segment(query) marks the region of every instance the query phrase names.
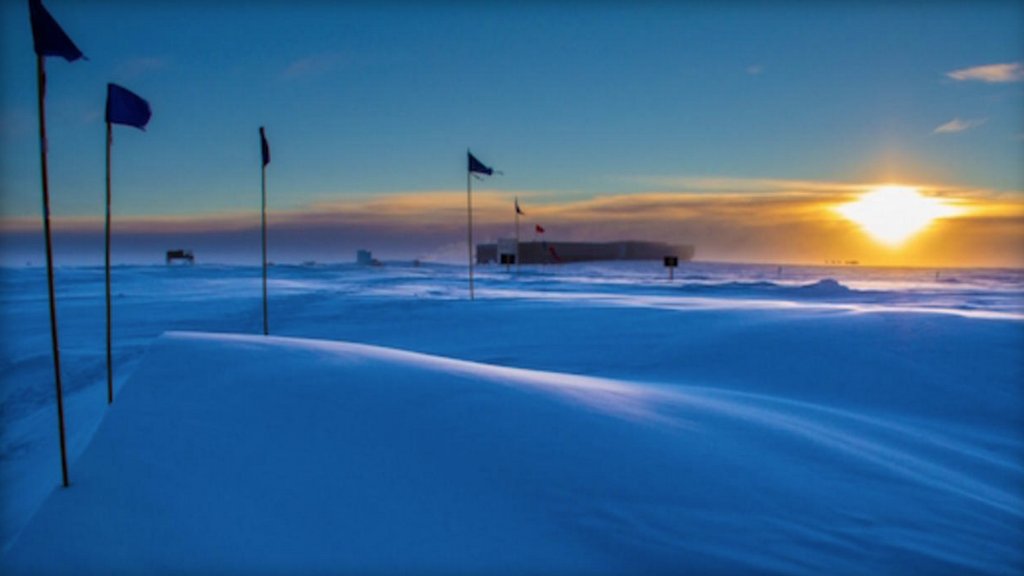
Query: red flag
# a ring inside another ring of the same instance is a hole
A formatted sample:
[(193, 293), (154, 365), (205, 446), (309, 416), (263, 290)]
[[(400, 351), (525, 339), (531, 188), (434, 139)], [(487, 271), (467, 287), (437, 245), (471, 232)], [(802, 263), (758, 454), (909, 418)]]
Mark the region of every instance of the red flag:
[(554, 261), (559, 263), (561, 262), (561, 258), (560, 257), (557, 253), (554, 246), (549, 246), (549, 252), (551, 256)]
[(537, 233), (544, 233), (545, 231), (545, 230), (542, 226), (538, 225), (535, 225), (535, 229)]

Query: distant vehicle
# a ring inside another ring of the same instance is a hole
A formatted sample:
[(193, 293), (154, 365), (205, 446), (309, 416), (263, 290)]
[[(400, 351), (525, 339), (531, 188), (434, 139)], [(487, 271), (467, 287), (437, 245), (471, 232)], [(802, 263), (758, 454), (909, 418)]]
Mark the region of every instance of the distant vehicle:
[(166, 264), (170, 265), (175, 261), (186, 261), (190, 264), (194, 264), (194, 253), (190, 250), (177, 249), (175, 250), (168, 250), (166, 253)]

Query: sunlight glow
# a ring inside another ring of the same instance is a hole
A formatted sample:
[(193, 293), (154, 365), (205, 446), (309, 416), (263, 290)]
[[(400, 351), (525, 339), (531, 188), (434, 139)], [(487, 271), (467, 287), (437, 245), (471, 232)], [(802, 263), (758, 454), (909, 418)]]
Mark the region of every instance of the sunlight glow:
[(863, 194), (858, 200), (835, 208), (838, 213), (857, 224), (871, 236), (880, 242), (893, 247), (900, 245), (912, 236), (928, 227), (935, 219), (958, 215), (960, 210), (940, 199), (922, 195), (917, 189), (900, 186), (884, 186)]

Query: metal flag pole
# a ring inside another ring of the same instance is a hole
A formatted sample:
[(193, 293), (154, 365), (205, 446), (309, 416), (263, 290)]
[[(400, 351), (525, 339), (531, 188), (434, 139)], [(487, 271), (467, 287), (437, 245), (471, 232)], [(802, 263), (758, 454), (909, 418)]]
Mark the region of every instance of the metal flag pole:
[(49, 301), (52, 348), (54, 364), (61, 458), (63, 484), (66, 488), (69, 484), (67, 460), (62, 387), (55, 296), (50, 217), (50, 208), (48, 184), (47, 149), (45, 114), (45, 88), (46, 82), (43, 56), (37, 54), (37, 73), (41, 170), (42, 178), (42, 198)]
[[(264, 164), (260, 170), (260, 187), (263, 199), (262, 206), (262, 222), (261, 226), (263, 241), (263, 335), (267, 337), (270, 333), (270, 329), (267, 320), (266, 291), (266, 164)], [(264, 128), (260, 128), (261, 134)]]
[(520, 228), (519, 223), (520, 209), (518, 203), (518, 199), (516, 196), (515, 203), (515, 218), (516, 240), (516, 263), (517, 277), (519, 273), (521, 256), (520, 251)]
[[(269, 335), (268, 320), (267, 276), (267, 251), (266, 228), (266, 167), (268, 159), (263, 155), (261, 163), (261, 180), (262, 202), (261, 217), (262, 245), (262, 277), (263, 299), (263, 326), (264, 336)], [(261, 147), (265, 145), (266, 140), (265, 137), (264, 127), (260, 127), (261, 143)]]
[(108, 120), (106, 124), (106, 195), (105, 242), (105, 286), (106, 308), (106, 345), (108, 404), (113, 404), (113, 376), (112, 353), (112, 315), (111, 292), (111, 172), (112, 123)]
[(112, 333), (111, 256), (112, 188), (112, 164), (113, 124), (131, 125), (143, 131), (151, 115), (148, 103), (137, 95), (116, 84), (108, 83), (107, 88), (106, 123), (106, 184), (105, 207), (105, 288), (106, 310), (106, 348), (108, 404), (112, 404), (114, 398), (113, 373)]
[(469, 284), (471, 301), (474, 299), (474, 285), (473, 248), (473, 239), (472, 235), (473, 229), (472, 211), (471, 190), (471, 178), (472, 172), (467, 167), (467, 201), (468, 223), (468, 252), (469, 274)]

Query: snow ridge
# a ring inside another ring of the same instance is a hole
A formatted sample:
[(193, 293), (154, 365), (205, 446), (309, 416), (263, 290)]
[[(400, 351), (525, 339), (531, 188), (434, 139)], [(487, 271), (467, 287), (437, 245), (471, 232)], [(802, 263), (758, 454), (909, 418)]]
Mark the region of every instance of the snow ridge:
[(0, 562), (3, 573), (326, 573), (731, 573), (742, 571), (801, 573), (1018, 573), (1024, 566), (1022, 515), (1020, 447), (996, 431), (963, 433), (922, 420), (901, 419), (774, 396), (689, 385), (668, 385), (496, 366), (361, 344), (293, 338), (178, 332), (165, 334), (154, 343), (74, 468), (74, 486), (53, 493)]

